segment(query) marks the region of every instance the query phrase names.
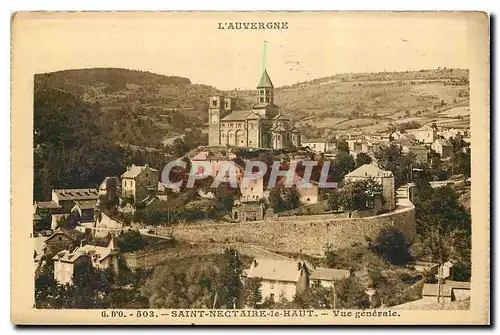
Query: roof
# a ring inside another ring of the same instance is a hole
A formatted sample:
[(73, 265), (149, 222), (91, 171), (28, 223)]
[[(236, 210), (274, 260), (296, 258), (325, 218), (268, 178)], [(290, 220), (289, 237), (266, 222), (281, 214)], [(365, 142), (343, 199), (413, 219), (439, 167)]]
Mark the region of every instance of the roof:
[(266, 70), (265, 69), (260, 80), (259, 81), (257, 88), (272, 88), (274, 87), (270, 78)]
[(59, 228), (55, 230), (52, 235), (51, 235), (44, 241), (47, 241), (59, 234), (63, 234), (67, 236), (74, 241), (76, 241), (81, 238), (84, 234), (76, 230), (68, 230), (63, 228)]
[(317, 138), (313, 138), (315, 139), (311, 139), (301, 140), (302, 144), (307, 143), (327, 143), (327, 140), (325, 139)]
[(110, 242), (111, 246), (105, 247), (98, 246), (92, 245), (87, 245), (79, 247), (72, 251), (72, 252), (68, 250), (64, 250), (56, 254), (53, 258), (53, 260), (57, 260), (71, 263), (75, 262), (79, 257), (87, 255), (91, 257), (95, 255), (97, 261), (102, 261), (110, 255), (118, 253), (112, 246), (115, 245)]
[(425, 125), (420, 128), (416, 130), (418, 131), (431, 131), (435, 129), (431, 126), (429, 125)]
[(244, 121), (249, 114), (251, 113), (256, 114), (249, 110), (240, 110), (238, 111), (234, 111), (223, 118), (221, 121), (235, 121), (239, 120)]
[[(470, 282), (460, 282), (447, 280), (447, 281), (440, 286), (442, 286), (442, 290), (441, 295), (445, 297), (451, 297), (452, 290), (455, 289), (470, 289)], [(423, 287), (422, 294), (424, 296), (437, 296), (438, 290), (438, 284), (429, 284), (425, 283)]]
[(441, 144), (443, 146), (451, 147), (453, 145), (448, 141), (450, 140), (444, 139), (438, 139), (434, 142), (437, 142)]
[(54, 189), (53, 192), (57, 194), (59, 200), (85, 200), (98, 199), (99, 195), (98, 190), (93, 188), (90, 188), (86, 189)]
[(300, 276), (301, 270), (299, 267), (299, 263), (302, 267), (303, 262), (297, 262), (289, 260), (263, 259), (254, 259), (250, 268), (248, 271), (247, 277), (251, 278), (259, 277), (265, 280), (269, 280), (287, 282), (297, 282)]
[(143, 166), (141, 166), (131, 165), (126, 172), (122, 174), (122, 178), (134, 178), (138, 176), (141, 172), (147, 168), (151, 170), (152, 171), (157, 172), (158, 170), (152, 168), (147, 165)]
[(310, 277), (311, 280), (321, 280), (330, 281), (347, 278), (351, 275), (349, 270), (338, 269), (326, 268), (317, 268), (313, 270), (312, 271)]
[(351, 172), (344, 176), (348, 178), (351, 177), (392, 177), (393, 175), (392, 171), (387, 171), (382, 169), (374, 164), (365, 164)]
[(88, 200), (84, 201), (75, 201), (75, 206), (77, 206), (81, 209), (93, 209), (97, 207), (97, 200)]
[(39, 208), (50, 209), (58, 209), (62, 207), (56, 203), (52, 201), (42, 201), (40, 202), (36, 202), (36, 206)]

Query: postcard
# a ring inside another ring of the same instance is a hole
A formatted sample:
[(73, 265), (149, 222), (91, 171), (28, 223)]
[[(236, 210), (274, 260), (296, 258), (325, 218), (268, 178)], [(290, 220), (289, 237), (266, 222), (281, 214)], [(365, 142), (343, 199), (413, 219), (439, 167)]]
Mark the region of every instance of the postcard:
[(12, 15), (11, 197), (11, 319), (14, 324), (31, 325), (99, 324), (104, 325), (254, 325), (463, 324), (484, 325), (490, 323), (489, 113), (489, 15), (481, 12), (320, 12), (19, 12)]

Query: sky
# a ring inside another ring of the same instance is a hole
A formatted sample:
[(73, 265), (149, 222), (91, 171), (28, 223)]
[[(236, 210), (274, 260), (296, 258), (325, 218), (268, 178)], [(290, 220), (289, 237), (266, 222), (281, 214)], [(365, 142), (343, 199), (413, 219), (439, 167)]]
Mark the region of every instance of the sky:
[[(13, 25), (13, 48), (18, 47), (29, 55), (28, 60), (37, 73), (79, 68), (112, 67), (144, 70), (161, 74), (187, 77), (194, 83), (211, 85), (223, 90), (236, 89), (254, 89), (259, 81), (263, 65), (263, 43), (268, 41), (265, 63), (275, 87), (287, 85), (341, 73), (415, 70), (440, 67), (469, 68), (467, 40), (468, 15), (458, 13), (357, 13), (323, 12), (303, 13), (297, 12), (179, 13), (87, 13), (57, 14), (41, 13), (15, 17)], [(288, 30), (218, 30), (218, 22), (260, 22), (288, 22)]]

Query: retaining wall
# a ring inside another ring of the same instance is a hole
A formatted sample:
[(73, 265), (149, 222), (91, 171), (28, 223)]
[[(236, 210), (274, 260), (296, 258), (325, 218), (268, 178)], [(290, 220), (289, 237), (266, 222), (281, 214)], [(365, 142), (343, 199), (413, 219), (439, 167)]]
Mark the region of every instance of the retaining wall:
[(407, 206), (400, 206), (395, 211), (375, 216), (359, 218), (351, 218), (339, 217), (335, 214), (291, 217), (284, 217), (255, 222), (178, 226), (173, 229), (173, 237), (180, 240), (196, 243), (248, 243), (268, 250), (307, 254), (315, 256), (323, 255), (324, 250), (327, 245), (338, 249), (348, 247), (356, 243), (366, 243), (366, 236), (374, 240), (382, 228), (393, 226), (403, 232), (407, 240), (412, 241), (416, 233), (414, 206), (409, 201)]

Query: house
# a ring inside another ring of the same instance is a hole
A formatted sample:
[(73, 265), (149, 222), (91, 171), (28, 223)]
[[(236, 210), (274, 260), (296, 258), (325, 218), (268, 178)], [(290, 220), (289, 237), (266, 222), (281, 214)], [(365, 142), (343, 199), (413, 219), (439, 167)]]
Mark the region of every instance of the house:
[[(236, 172), (238, 177), (241, 176), (241, 169), (237, 164), (232, 161), (237, 156), (232, 153), (227, 151), (217, 152), (213, 152), (209, 150), (201, 151), (191, 158), (193, 172), (192, 170), (191, 173), (202, 174), (206, 172), (204, 166), (198, 165), (197, 167), (196, 162), (208, 162), (211, 168), (210, 175), (211, 177), (215, 178), (221, 169), (225, 169), (234, 168)], [(193, 170), (196, 169), (196, 171)]]
[(304, 261), (297, 261), (282, 259), (256, 259), (253, 260), (245, 278), (261, 278), (262, 283), (261, 290), (263, 300), (268, 299), (278, 303), (281, 299), (285, 299), (289, 301), (293, 300), (295, 295), (303, 293), (309, 287), (309, 270)]
[(437, 130), (433, 127), (428, 125), (424, 125), (424, 126), (418, 129), (408, 131), (415, 135), (416, 140), (425, 144), (431, 144), (436, 140), (437, 136)]
[(453, 146), (448, 139), (437, 139), (431, 144), (431, 149), (438, 153), (443, 159), (447, 158), (452, 156), (453, 152)]
[(232, 220), (239, 222), (254, 221), (258, 221), (263, 220), (264, 216), (264, 205), (259, 202), (249, 202), (243, 203), (239, 202), (234, 204), (232, 208)]
[(422, 290), (422, 299), (429, 300), (437, 300), (438, 292), (439, 290), (440, 302), (446, 302), (457, 301), (470, 299), (470, 282), (460, 282), (456, 281), (446, 280), (441, 285), (441, 286), (437, 283), (433, 284), (425, 283)]
[(328, 151), (332, 150), (333, 146), (331, 143), (330, 143), (325, 139), (310, 139), (306, 140), (302, 140), (301, 146), (303, 147), (307, 147), (316, 152), (322, 153), (326, 153)]
[(122, 197), (127, 198), (133, 197), (134, 201), (139, 201), (145, 198), (152, 193), (157, 193), (159, 177), (158, 174), (158, 170), (152, 168), (147, 165), (141, 166), (134, 165), (127, 167), (127, 171), (122, 174)]
[(80, 246), (75, 249), (68, 249), (60, 251), (52, 258), (54, 261), (54, 279), (60, 284), (64, 285), (73, 283), (73, 278), (74, 268), (76, 264), (87, 261), (96, 269), (104, 270), (105, 269), (111, 268), (115, 274), (118, 274), (118, 250), (115, 248), (113, 239), (112, 238), (107, 247), (103, 247), (91, 245)]
[(82, 233), (75, 230), (69, 230), (61, 228), (57, 228), (45, 241), (46, 250), (47, 254), (54, 254), (62, 250), (71, 250), (80, 245), (86, 240), (86, 235)]
[(304, 206), (318, 203), (319, 199), (319, 183), (312, 180), (308, 183), (302, 178), (294, 172), (293, 175), (293, 181), (291, 185), (287, 185), (287, 180), (292, 175), (289, 173), (282, 177), (277, 179), (276, 185), (279, 186), (288, 187), (292, 185), (296, 185), (297, 189), (300, 199), (300, 204)]
[(93, 222), (95, 218), (94, 217), (94, 213), (97, 208), (97, 201), (95, 200), (88, 200), (86, 201), (75, 201), (75, 204), (71, 210), (72, 213), (78, 213), (79, 217), (79, 222), (82, 223), (89, 222)]
[(382, 186), (383, 206), (384, 210), (391, 210), (395, 208), (395, 195), (394, 176), (392, 172), (381, 169), (380, 167), (374, 164), (365, 164), (344, 176), (344, 180), (347, 182), (353, 182), (367, 179), (372, 178), (379, 182)]
[(351, 271), (347, 270), (328, 268), (316, 268), (311, 271), (310, 278), (311, 284), (318, 282), (324, 287), (334, 287), (334, 281), (341, 280), (347, 278), (351, 276)]
[(55, 202), (51, 201), (45, 201), (43, 202), (35, 202), (33, 206), (33, 225), (34, 231), (38, 232), (45, 229), (49, 229), (49, 217), (54, 215), (58, 215), (63, 212), (63, 208)]
[(87, 189), (56, 189), (52, 190), (52, 201), (63, 208), (65, 212), (69, 212), (73, 206), (75, 201), (83, 201), (94, 200), (96, 201), (99, 197), (99, 193), (97, 189), (89, 188)]
[(264, 197), (264, 181), (263, 176), (259, 178), (253, 179), (248, 178), (244, 184), (242, 180), (244, 179), (240, 178), (241, 182), (239, 183), (241, 196), (240, 197), (240, 201), (243, 203), (250, 202), (254, 202), (258, 201)]

